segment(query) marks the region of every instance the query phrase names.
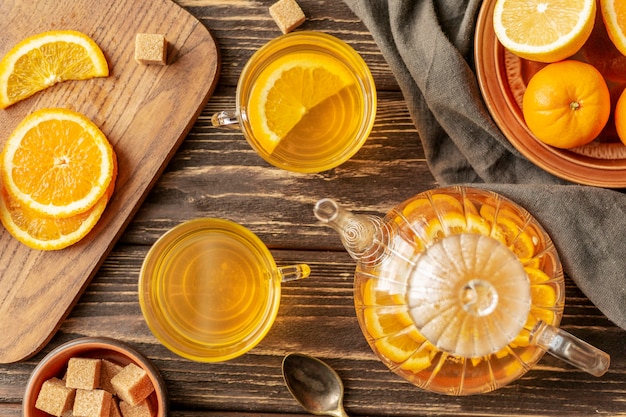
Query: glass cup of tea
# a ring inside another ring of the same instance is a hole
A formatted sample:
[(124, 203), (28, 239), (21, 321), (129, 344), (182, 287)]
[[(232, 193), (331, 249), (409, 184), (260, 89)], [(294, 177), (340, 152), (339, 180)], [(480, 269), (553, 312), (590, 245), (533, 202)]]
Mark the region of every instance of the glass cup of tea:
[(198, 362), (218, 362), (238, 357), (256, 346), (269, 331), (276, 317), (280, 303), (281, 283), (306, 277), (311, 273), (307, 264), (278, 267), (268, 249), (256, 235), (246, 228), (230, 220), (211, 218), (200, 218), (181, 223), (161, 236), (149, 251), (142, 265), (139, 280), (139, 300), (143, 315), (151, 331), (162, 344), (178, 355)]
[(286, 170), (305, 173), (321, 172), (338, 166), (352, 157), (366, 141), (374, 124), (377, 102), (374, 80), (364, 60), (352, 47), (336, 37), (321, 32), (302, 31), (286, 34), (271, 41), (254, 53), (243, 69), (237, 85), (235, 111), (223, 111), (212, 116), (212, 125), (239, 127), (252, 148), (270, 164)]

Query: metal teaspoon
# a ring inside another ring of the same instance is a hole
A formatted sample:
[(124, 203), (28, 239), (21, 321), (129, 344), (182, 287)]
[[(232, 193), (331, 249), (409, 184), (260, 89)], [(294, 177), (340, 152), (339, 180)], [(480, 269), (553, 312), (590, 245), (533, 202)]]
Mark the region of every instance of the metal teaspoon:
[(342, 381), (336, 372), (328, 365), (319, 359), (299, 353), (290, 353), (283, 360), (282, 367), (283, 377), (289, 391), (299, 404), (309, 412), (316, 415), (324, 415), (338, 417), (348, 417), (343, 407), (343, 397), (344, 389)]

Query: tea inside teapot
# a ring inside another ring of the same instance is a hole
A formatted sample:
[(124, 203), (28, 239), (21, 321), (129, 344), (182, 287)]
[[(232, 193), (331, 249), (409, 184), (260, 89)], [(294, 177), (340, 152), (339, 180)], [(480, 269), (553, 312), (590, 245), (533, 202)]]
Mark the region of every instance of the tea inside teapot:
[(564, 278), (557, 252), (546, 232), (528, 212), (513, 202), (495, 193), (466, 187), (450, 187), (421, 193), (392, 209), (384, 218), (350, 213), (331, 199), (319, 200), (314, 209), (315, 216), (338, 232), (346, 249), (357, 262), (355, 277), (355, 304), (360, 327), (373, 350), (389, 368), (418, 386), (431, 391), (454, 395), (476, 394), (493, 390), (519, 378), (537, 362), (546, 351), (598, 377), (608, 369), (609, 356), (558, 328), (564, 305)]

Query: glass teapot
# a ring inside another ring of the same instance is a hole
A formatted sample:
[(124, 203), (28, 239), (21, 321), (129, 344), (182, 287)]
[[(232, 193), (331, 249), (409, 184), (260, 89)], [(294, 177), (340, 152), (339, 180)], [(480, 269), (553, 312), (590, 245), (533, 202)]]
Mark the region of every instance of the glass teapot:
[(528, 212), (513, 202), (495, 193), (467, 187), (450, 187), (423, 192), (395, 207), (384, 218), (350, 213), (332, 199), (319, 200), (314, 209), (315, 216), (338, 232), (346, 249), (357, 262), (354, 291), (356, 312), (361, 329), (374, 352), (391, 370), (423, 389), (450, 395), (465, 395), (489, 392), (522, 377), (547, 352), (595, 376), (600, 376), (607, 371), (610, 359), (607, 354), (558, 328), (563, 312), (565, 291), (562, 267), (556, 250), (546, 232)]

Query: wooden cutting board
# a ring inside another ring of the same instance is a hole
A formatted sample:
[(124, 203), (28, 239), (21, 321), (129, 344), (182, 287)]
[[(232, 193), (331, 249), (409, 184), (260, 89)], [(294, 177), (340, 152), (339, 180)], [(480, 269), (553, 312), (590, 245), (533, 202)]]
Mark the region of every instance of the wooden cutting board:
[[(59, 251), (33, 251), (17, 241), (0, 225), (0, 352), (0, 363), (16, 362), (34, 355), (48, 342), (69, 312), (93, 276), (193, 124), (215, 88), (219, 70), (219, 50), (208, 29), (181, 7), (169, 0), (1, 0), (0, 5), (0, 52), (2, 56), (21, 39), (48, 30), (72, 29), (82, 31), (94, 39), (104, 52), (110, 67), (110, 77), (81, 81), (70, 81), (56, 85), (0, 112), (0, 147), (21, 119), (34, 110), (46, 107), (62, 107), (81, 112), (97, 124), (110, 140), (118, 156), (119, 170), (115, 192), (103, 216), (94, 230), (78, 244)], [(161, 33), (169, 41), (167, 66), (147, 66), (138, 64), (134, 59), (134, 41), (136, 33)]]

